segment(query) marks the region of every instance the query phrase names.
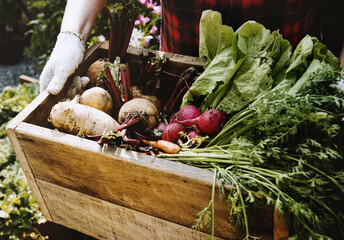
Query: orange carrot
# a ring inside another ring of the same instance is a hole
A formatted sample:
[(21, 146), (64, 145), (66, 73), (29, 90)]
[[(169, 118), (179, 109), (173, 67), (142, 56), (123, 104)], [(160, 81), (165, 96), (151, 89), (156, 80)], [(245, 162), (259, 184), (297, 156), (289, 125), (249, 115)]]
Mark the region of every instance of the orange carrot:
[(164, 140), (151, 141), (145, 140), (141, 140), (144, 144), (149, 145), (155, 148), (162, 150), (167, 153), (173, 154), (177, 154), (181, 149), (182, 148), (178, 145), (174, 143)]

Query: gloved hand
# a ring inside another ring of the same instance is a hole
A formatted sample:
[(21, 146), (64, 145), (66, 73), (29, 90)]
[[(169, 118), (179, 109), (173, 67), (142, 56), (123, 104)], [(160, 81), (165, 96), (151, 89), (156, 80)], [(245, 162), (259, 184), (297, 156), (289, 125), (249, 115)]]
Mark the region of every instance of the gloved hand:
[(65, 84), (68, 78), (76, 69), (83, 59), (85, 46), (81, 38), (77, 34), (70, 32), (61, 32), (58, 36), (56, 41), (55, 46), (49, 59), (42, 71), (40, 78), (40, 93), (46, 89), (47, 89), (50, 94), (56, 95), (61, 91)]

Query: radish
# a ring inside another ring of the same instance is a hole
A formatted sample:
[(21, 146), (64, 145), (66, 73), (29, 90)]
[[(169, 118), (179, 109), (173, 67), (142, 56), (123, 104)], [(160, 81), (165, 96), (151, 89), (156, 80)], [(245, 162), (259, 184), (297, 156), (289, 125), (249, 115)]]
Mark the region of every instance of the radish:
[(158, 130), (164, 131), (168, 124), (165, 122), (163, 122), (159, 124), (156, 128)]
[(195, 118), (181, 121), (178, 122), (182, 124), (186, 127), (194, 127), (199, 130), (202, 134), (207, 135), (210, 137), (213, 137), (217, 135), (225, 123), (226, 119), (226, 117), (225, 113), (219, 110), (215, 109), (211, 109), (206, 111), (199, 116)]
[(175, 144), (180, 137), (179, 133), (181, 132), (185, 132), (185, 128), (182, 124), (178, 123), (171, 123), (167, 125), (163, 132), (162, 139), (167, 141), (174, 142)]
[(194, 139), (196, 136), (200, 136), (201, 134), (195, 130), (192, 130), (187, 133), (187, 134), (190, 139)]
[(193, 119), (200, 116), (201, 114), (201, 112), (196, 106), (192, 105), (187, 105), (183, 107), (173, 116), (172, 122), (174, 122), (186, 120)]

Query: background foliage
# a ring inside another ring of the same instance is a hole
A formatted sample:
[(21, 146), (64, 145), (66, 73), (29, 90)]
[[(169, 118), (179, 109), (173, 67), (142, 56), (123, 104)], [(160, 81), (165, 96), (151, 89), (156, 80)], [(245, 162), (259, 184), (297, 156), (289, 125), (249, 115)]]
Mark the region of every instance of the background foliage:
[(15, 155), (6, 133), (6, 127), (11, 119), (15, 116), (31, 102), (39, 94), (39, 88), (38, 84), (23, 84), (15, 88), (11, 87), (6, 87), (0, 95), (0, 183), (0, 239), (18, 239), (26, 235), (30, 236), (30, 239), (45, 239), (39, 232), (35, 230), (34, 226), (45, 221), (21, 168), (19, 163), (16, 159)]
[[(33, 13), (31, 21), (28, 24), (29, 29), (26, 33), (30, 39), (30, 43), (27, 49), (27, 53), (40, 58), (40, 66), (42, 69), (50, 55), (55, 43), (57, 35), (59, 33), (65, 6), (66, 4), (66, 0), (57, 0), (53, 1), (45, 0), (29, 0), (27, 2), (29, 10)], [(141, 45), (136, 47), (148, 48), (158, 50), (158, 41), (160, 21), (160, 16), (159, 12), (155, 13), (160, 5), (160, 0), (151, 1), (153, 0), (130, 0), (141, 9), (141, 16), (145, 17), (146, 22), (140, 22), (134, 27), (141, 32), (140, 39), (139, 38)], [(106, 14), (101, 12), (95, 22), (87, 42), (87, 47), (98, 40), (109, 40), (110, 26)], [(110, 8), (115, 2), (128, 2), (123, 0), (108, 0), (106, 6)], [(157, 31), (154, 35), (151, 31), (153, 26), (157, 26)], [(147, 45), (143, 45), (149, 35), (151, 39)]]

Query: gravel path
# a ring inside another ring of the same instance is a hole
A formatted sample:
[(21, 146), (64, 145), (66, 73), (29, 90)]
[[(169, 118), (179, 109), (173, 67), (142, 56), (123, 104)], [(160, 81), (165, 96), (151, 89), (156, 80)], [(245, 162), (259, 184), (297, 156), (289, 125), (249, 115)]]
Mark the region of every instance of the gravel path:
[(0, 63), (0, 92), (2, 92), (3, 88), (7, 86), (17, 87), (20, 83), (19, 76), (22, 75), (26, 75), (30, 77), (37, 78), (38, 80), (41, 70), (38, 69), (38, 59), (33, 57), (28, 56), (24, 56), (22, 60), (18, 63), (14, 65), (1, 65)]

